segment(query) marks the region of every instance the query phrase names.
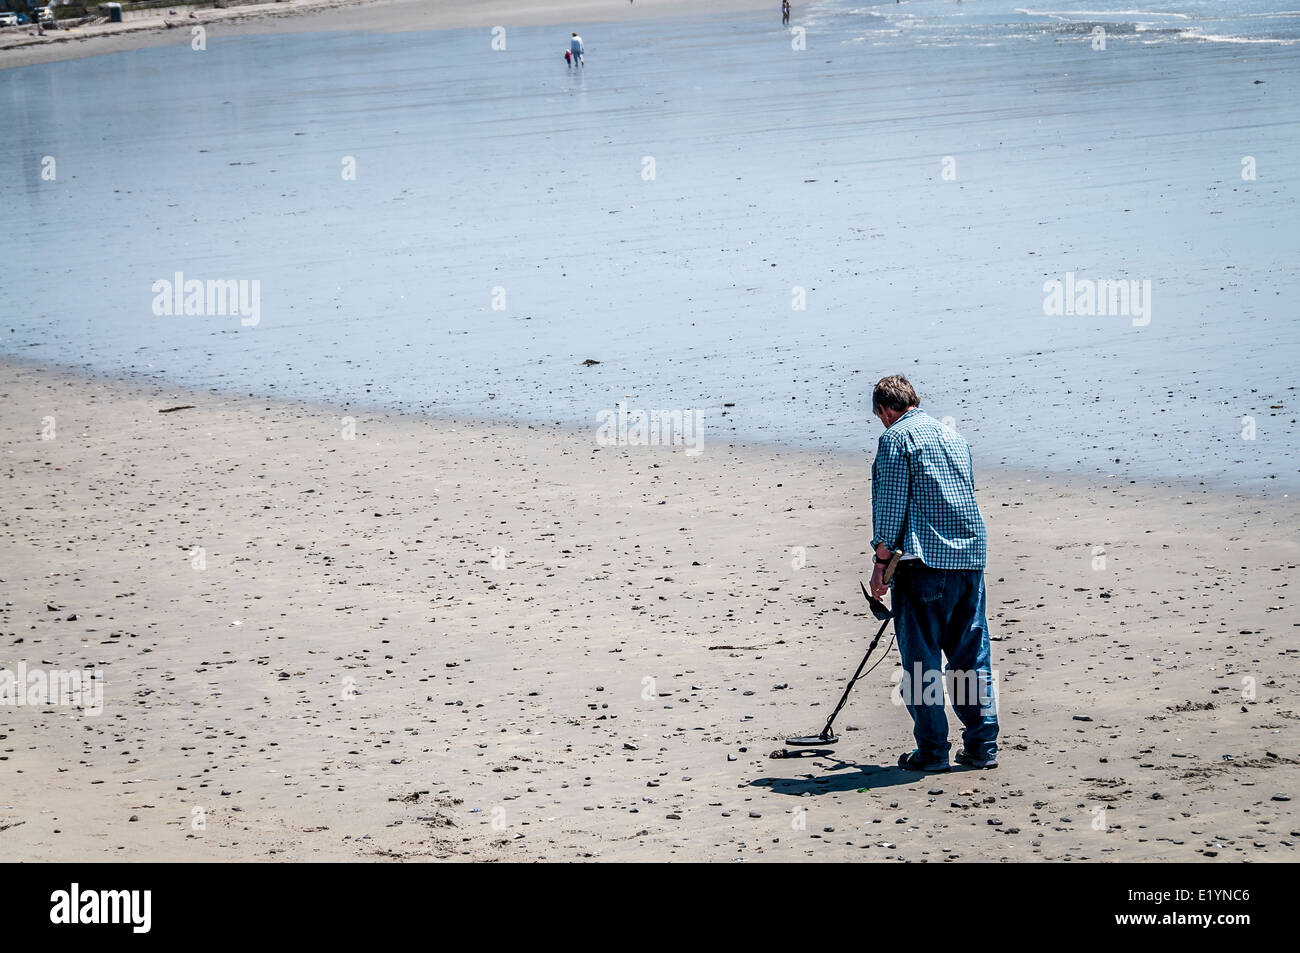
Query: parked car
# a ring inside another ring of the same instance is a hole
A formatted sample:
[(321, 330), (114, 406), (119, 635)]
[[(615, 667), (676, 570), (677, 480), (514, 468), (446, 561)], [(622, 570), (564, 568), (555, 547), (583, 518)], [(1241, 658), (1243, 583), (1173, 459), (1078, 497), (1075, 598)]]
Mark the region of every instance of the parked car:
[(19, 24), (18, 15), (10, 12), (0, 12), (0, 27), (7, 26), (15, 26)]

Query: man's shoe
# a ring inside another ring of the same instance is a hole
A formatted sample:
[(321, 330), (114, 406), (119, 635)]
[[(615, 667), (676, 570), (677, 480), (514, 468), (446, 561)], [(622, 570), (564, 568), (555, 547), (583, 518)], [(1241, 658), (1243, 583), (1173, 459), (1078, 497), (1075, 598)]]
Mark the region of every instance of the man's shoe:
[(985, 756), (973, 754), (964, 749), (956, 754), (954, 760), (960, 765), (978, 769), (992, 769), (998, 766), (996, 754)]
[(899, 757), (898, 766), (906, 770), (934, 773), (948, 772), (950, 767), (946, 760), (941, 761), (933, 760), (928, 761), (922, 758), (917, 750), (912, 751)]

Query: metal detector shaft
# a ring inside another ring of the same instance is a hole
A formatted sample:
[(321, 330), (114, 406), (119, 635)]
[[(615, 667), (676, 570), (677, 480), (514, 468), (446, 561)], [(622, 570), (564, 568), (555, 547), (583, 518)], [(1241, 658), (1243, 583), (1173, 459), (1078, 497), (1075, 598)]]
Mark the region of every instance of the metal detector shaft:
[[(867, 662), (877, 646), (891, 619), (885, 619), (872, 640), (863, 658), (854, 674), (848, 683), (838, 703), (828, 719), (819, 737), (827, 740), (833, 736), (831, 730), (833, 722), (845, 704), (856, 682), (860, 677)], [(887, 584), (891, 579), (901, 557), (901, 551), (895, 551), (886, 567), (883, 579)]]
[(886, 619), (882, 624), (872, 641), (867, 651), (854, 674), (848, 683), (837, 705), (829, 717), (819, 737), (828, 740), (831, 736), (831, 731), (833, 722), (845, 704), (856, 682), (861, 675), (871, 654), (875, 649), (890, 620)]

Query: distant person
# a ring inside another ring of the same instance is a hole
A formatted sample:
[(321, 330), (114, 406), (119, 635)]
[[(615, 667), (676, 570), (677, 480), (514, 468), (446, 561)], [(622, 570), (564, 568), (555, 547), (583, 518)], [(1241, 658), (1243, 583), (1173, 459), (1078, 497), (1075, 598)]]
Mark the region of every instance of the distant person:
[(782, 0), (782, 21), (783, 25), (788, 25), (790, 20), (791, 6), (789, 0)]
[(584, 65), (583, 54), (584, 48), (582, 39), (576, 32), (572, 32), (570, 43), (570, 51), (573, 61), (580, 67)]
[(572, 69), (572, 58), (570, 50), (566, 49), (564, 53), (564, 58), (566, 62), (566, 67)]

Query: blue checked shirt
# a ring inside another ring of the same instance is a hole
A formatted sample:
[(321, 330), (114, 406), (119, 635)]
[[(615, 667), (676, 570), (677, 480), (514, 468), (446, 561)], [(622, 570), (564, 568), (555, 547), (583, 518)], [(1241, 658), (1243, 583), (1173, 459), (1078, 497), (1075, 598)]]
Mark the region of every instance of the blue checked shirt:
[(967, 441), (916, 407), (903, 415), (880, 436), (872, 472), (873, 549), (879, 544), (920, 557), (926, 566), (938, 569), (984, 569), (988, 542), (985, 524), (974, 495), (972, 455)]

